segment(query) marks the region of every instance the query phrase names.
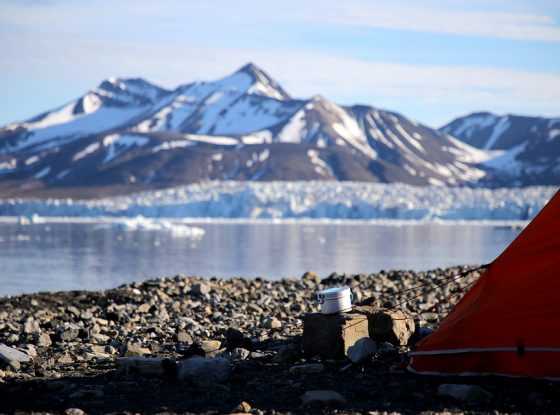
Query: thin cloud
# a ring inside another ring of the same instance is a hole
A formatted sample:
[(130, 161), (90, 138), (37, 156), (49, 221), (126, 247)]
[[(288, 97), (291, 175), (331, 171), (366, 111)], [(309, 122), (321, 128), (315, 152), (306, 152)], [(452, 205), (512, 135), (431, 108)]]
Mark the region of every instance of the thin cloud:
[(518, 12), (514, 13), (490, 11), (474, 11), (458, 10), (441, 3), (441, 7), (435, 8), (418, 7), (418, 1), (405, 6), (397, 6), (386, 3), (346, 1), (324, 8), (325, 13), (318, 14), (308, 13), (305, 17), (310, 20), (335, 23), (351, 26), (391, 29), (456, 35), (479, 36), (493, 38), (497, 38), (551, 42), (560, 42), (560, 25), (549, 15)]
[[(378, 61), (370, 61), (305, 52), (237, 48), (209, 49), (183, 43), (179, 54), (175, 45), (151, 44), (138, 45), (133, 42), (105, 42), (79, 38), (65, 39), (63, 48), (59, 47), (63, 39), (47, 37), (23, 39), (13, 34), (13, 39), (0, 46), (0, 52), (5, 58), (0, 63), (0, 72), (26, 74), (30, 77), (50, 76), (56, 77), (58, 71), (64, 71), (65, 76), (86, 78), (95, 83), (108, 76), (142, 76), (168, 87), (173, 87), (186, 82), (222, 77), (249, 61), (254, 61), (285, 85), (294, 96), (306, 97), (319, 93), (336, 100), (342, 97), (347, 105), (358, 101), (374, 105), (391, 98), (427, 100), (445, 105), (446, 100), (469, 102), (476, 108), (507, 107), (520, 112), (529, 107), (550, 111), (551, 105), (560, 94), (560, 75), (548, 73), (519, 71), (500, 68), (433, 65), (417, 65)], [(24, 63), (21, 56), (28, 56)]]

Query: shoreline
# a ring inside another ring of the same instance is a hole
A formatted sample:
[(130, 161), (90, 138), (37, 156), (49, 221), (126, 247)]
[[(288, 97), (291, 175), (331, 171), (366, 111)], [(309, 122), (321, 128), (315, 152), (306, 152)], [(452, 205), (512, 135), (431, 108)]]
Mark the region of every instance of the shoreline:
[(360, 226), (365, 225), (382, 226), (477, 226), (522, 228), (526, 226), (531, 220), (467, 219), (441, 219), (437, 218), (429, 219), (352, 219), (346, 218), (342, 219), (320, 218), (251, 218), (177, 217), (154, 217), (138, 215), (134, 216), (42, 216), (34, 214), (29, 216), (25, 215), (15, 216), (0, 216), (0, 224), (19, 224), (25, 225), (46, 224), (118, 224), (139, 218), (156, 222), (166, 222), (174, 224), (212, 224), (229, 225), (240, 224), (263, 225), (329, 225)]
[[(486, 379), (479, 382), (493, 397), (492, 401), (464, 402), (440, 396), (437, 386), (450, 380), (414, 375), (404, 370), (410, 345), (380, 345), (380, 352), (358, 364), (349, 364), (349, 360), (326, 360), (304, 357), (301, 352), (302, 316), (317, 309), (315, 294), (318, 289), (346, 284), (352, 288), (357, 302), (374, 299), (374, 304), (416, 297), (401, 308), (415, 319), (416, 327), (433, 328), (481, 273), (477, 271), (439, 288), (434, 285), (472, 267), (453, 267), (422, 272), (394, 271), (353, 275), (333, 274), (322, 280), (315, 273), (306, 273), (302, 278), (278, 280), (236, 278), (220, 279), (180, 276), (143, 281), (101, 291), (77, 291), (31, 294), (0, 298), (0, 342), (27, 355), (30, 361), (0, 367), (0, 395), (8, 397), (0, 402), (0, 411), (27, 413), (41, 411), (61, 413), (70, 408), (79, 408), (87, 413), (127, 412), (208, 413), (250, 412), (255, 413), (306, 413), (309, 409), (302, 400), (307, 391), (322, 390), (335, 392), (344, 398), (329, 404), (337, 406), (345, 413), (380, 411), (442, 413), (448, 410), (507, 413), (535, 407), (536, 395), (541, 412), (552, 411), (559, 403), (553, 389), (523, 380)], [(212, 367), (193, 378), (179, 378), (178, 368), (194, 354), (206, 356), (206, 360), (226, 365), (227, 376), (209, 377)], [(141, 374), (121, 369), (126, 359), (163, 362), (160, 371)], [(402, 297), (395, 293), (421, 285), (425, 286)], [(461, 379), (460, 383), (472, 383), (470, 379)]]

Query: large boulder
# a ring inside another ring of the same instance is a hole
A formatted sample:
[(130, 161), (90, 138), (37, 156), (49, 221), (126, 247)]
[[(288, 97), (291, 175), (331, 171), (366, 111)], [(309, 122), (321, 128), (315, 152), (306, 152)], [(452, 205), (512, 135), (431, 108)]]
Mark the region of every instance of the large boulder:
[(397, 346), (406, 345), (415, 331), (415, 324), (413, 319), (400, 310), (387, 310), (383, 311), (378, 311), (368, 315), (369, 329), (369, 336), (374, 340), (380, 342), (389, 342)]
[(305, 357), (319, 356), (328, 359), (342, 359), (346, 356), (348, 349), (361, 339), (369, 337), (368, 326), (368, 320), (367, 316), (357, 314), (341, 313), (329, 315), (318, 313), (309, 313), (303, 317), (304, 329), (302, 344)]

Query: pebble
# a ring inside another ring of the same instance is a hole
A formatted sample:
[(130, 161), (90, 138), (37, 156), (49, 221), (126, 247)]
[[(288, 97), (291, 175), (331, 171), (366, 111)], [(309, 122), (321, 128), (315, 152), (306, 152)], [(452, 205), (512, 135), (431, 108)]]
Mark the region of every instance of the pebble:
[(246, 401), (242, 401), (235, 409), (238, 413), (249, 413), (252, 409), (251, 405), (247, 402)]
[(177, 334), (177, 340), (178, 342), (190, 344), (193, 343), (193, 339), (192, 337), (189, 333), (184, 330), (179, 330)]
[(221, 342), (216, 340), (205, 340), (200, 343), (200, 348), (204, 351), (206, 355), (210, 355), (220, 350), (221, 346)]
[(264, 323), (266, 328), (271, 329), (279, 329), (283, 326), (282, 325), (281, 321), (275, 318), (267, 318)]
[(52, 341), (50, 335), (47, 333), (40, 333), (42, 334), (38, 335), (36, 342), (37, 345), (41, 347), (48, 347), (52, 345)]
[(64, 326), (59, 328), (58, 331), (58, 339), (61, 341), (66, 342), (71, 341), (77, 338), (78, 337), (80, 332), (78, 327), (71, 325), (73, 326)]
[(191, 289), (191, 293), (195, 295), (200, 296), (206, 295), (210, 293), (211, 289), (209, 285), (205, 283), (196, 283), (192, 285)]
[(360, 363), (364, 361), (371, 356), (377, 351), (377, 347), (375, 342), (369, 337), (364, 337), (356, 342), (355, 344), (348, 348), (347, 355), (350, 360), (354, 363)]
[(126, 356), (143, 356), (149, 354), (151, 354), (151, 350), (142, 346), (142, 345), (138, 343), (128, 342), (126, 346), (126, 350), (124, 354)]

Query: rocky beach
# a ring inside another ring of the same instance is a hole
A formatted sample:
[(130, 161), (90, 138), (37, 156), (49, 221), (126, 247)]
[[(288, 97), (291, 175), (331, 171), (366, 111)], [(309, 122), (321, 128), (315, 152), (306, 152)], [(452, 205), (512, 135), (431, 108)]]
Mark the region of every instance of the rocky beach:
[[(106, 291), (79, 291), (30, 294), (0, 298), (0, 413), (176, 413), (303, 413), (312, 411), (346, 413), (511, 413), (528, 412), (555, 413), (560, 409), (559, 386), (552, 382), (499, 378), (445, 378), (414, 375), (406, 370), (409, 352), (417, 340), (433, 329), (482, 272), (474, 267), (454, 267), (423, 272), (393, 271), (354, 275), (334, 274), (322, 279), (313, 272), (305, 273), (301, 278), (277, 280), (239, 278), (221, 279), (180, 275), (130, 284)], [(408, 325), (400, 327), (396, 336), (371, 340), (348, 351), (339, 359), (306, 354), (303, 339), (303, 317), (319, 310), (314, 296), (318, 290), (335, 286), (350, 286), (354, 295), (355, 315), (368, 315), (376, 310), (406, 312)]]

